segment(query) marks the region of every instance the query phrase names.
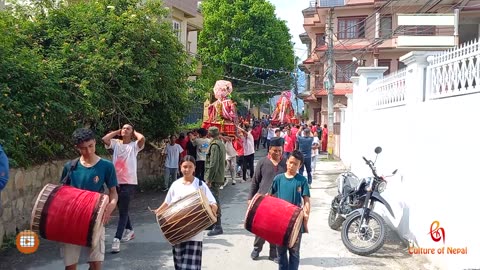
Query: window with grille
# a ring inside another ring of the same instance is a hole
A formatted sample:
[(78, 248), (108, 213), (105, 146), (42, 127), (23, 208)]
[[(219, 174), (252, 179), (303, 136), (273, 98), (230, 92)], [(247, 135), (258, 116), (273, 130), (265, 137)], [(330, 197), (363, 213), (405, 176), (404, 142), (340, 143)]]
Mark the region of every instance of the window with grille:
[(342, 17), (338, 18), (338, 38), (341, 39), (352, 39), (365, 38), (365, 27), (366, 17)]
[(172, 21), (173, 25), (173, 30), (174, 32), (177, 36), (178, 40), (181, 40), (181, 23), (178, 21), (174, 20)]
[(379, 34), (380, 38), (391, 38), (392, 34), (392, 16), (386, 16), (380, 18), (380, 25)]
[(400, 33), (404, 35), (411, 36), (434, 36), (436, 33), (436, 26), (405, 26), (404, 28), (400, 30)]
[(324, 73), (324, 65), (322, 64), (317, 64), (315, 67), (315, 89), (323, 89)]
[(315, 89), (322, 89), (323, 87), (323, 74), (315, 74)]
[(325, 35), (323, 34), (317, 34), (316, 37), (316, 47), (321, 47), (325, 45)]
[(386, 67), (388, 68), (384, 73), (383, 72), (384, 76), (389, 74), (390, 73), (391, 65), (391, 60), (389, 59), (379, 59), (378, 62), (378, 66), (381, 67)]
[(349, 61), (336, 61), (336, 82), (339, 83), (351, 83), (350, 78), (355, 75), (355, 72), (358, 66), (359, 65), (355, 62)]

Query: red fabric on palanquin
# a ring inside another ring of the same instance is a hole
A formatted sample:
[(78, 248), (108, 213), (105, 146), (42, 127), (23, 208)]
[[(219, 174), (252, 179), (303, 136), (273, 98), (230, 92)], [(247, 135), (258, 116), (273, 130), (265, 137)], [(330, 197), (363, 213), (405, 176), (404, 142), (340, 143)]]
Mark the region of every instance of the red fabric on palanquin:
[(272, 113), (272, 119), (271, 123), (275, 125), (290, 123), (296, 124), (295, 114), (291, 100), (291, 95), (290, 91), (283, 91), (280, 98), (277, 102), (273, 115)]

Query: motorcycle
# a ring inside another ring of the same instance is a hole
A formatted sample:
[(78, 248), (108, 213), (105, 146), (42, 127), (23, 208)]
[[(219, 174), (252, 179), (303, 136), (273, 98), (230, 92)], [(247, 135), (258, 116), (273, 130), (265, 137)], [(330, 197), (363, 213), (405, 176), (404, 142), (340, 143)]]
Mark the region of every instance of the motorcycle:
[[(328, 223), (331, 229), (337, 230), (342, 226), (341, 237), (343, 243), (349, 251), (355, 254), (365, 256), (376, 252), (383, 246), (386, 239), (386, 235), (385, 222), (381, 216), (373, 211), (376, 202), (382, 203), (394, 218), (394, 214), (389, 204), (380, 194), (386, 189), (387, 183), (386, 178), (396, 174), (396, 170), (389, 176), (378, 176), (375, 166), (376, 161), (367, 160), (364, 156), (363, 158), (372, 171), (373, 177), (368, 177), (361, 179), (351, 172), (346, 172), (341, 174), (337, 177), (338, 195), (332, 200)], [(382, 151), (382, 147), (376, 147), (375, 152), (378, 156)]]

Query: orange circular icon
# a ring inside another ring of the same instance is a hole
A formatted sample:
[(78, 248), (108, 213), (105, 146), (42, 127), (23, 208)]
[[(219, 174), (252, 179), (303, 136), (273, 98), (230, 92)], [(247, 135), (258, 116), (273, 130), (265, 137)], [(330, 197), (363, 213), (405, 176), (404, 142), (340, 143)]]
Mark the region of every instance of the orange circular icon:
[(34, 232), (29, 230), (26, 230), (19, 233), (16, 238), (16, 245), (18, 250), (22, 253), (26, 254), (30, 254), (36, 252), (39, 246), (39, 239), (38, 235)]

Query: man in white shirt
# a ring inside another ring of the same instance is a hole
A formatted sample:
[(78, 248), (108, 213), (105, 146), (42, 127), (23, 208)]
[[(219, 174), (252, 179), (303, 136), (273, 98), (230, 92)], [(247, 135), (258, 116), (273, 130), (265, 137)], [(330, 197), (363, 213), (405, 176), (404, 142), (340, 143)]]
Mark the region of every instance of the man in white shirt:
[[(129, 124), (125, 124), (121, 129), (109, 133), (102, 138), (107, 149), (113, 149), (113, 163), (115, 167), (118, 183), (117, 189), (118, 199), (119, 219), (115, 236), (113, 240), (112, 248), (112, 252), (117, 253), (120, 251), (120, 240), (125, 242), (129, 241), (135, 237), (131, 220), (128, 213), (129, 209), (129, 204), (138, 184), (137, 175), (137, 154), (144, 148), (145, 142), (145, 137), (140, 133), (134, 130), (133, 126)], [(116, 136), (121, 136), (121, 139), (112, 139)]]
[[(237, 152), (233, 145), (232, 140), (234, 139), (231, 137), (227, 136), (227, 134), (222, 134), (221, 138), (223, 141), (225, 145), (226, 151), (226, 161), (227, 169), (230, 174), (230, 176), (232, 180), (232, 185), (236, 185), (235, 176), (236, 172), (236, 168), (235, 168), (237, 163), (236, 159), (237, 155)], [(224, 184), (220, 189), (222, 189), (228, 184), (228, 180), (227, 178)]]
[(267, 128), (267, 149), (269, 149), (270, 142), (273, 137), (275, 137), (275, 129), (270, 123)]
[(243, 145), (244, 151), (243, 164), (242, 168), (243, 172), (243, 181), (247, 181), (246, 174), (247, 168), (250, 172), (250, 179), (252, 179), (254, 174), (254, 155), (255, 151), (254, 144), (254, 139), (252, 134), (251, 133), (251, 128), (249, 125), (245, 125), (245, 129), (243, 129), (239, 127), (240, 132), (242, 132), (244, 137)]
[(206, 180), (204, 179), (205, 171), (205, 163), (206, 159), (207, 151), (209, 147), (211, 140), (210, 138), (207, 138), (207, 130), (203, 128), (199, 128), (198, 133), (199, 137), (193, 137), (192, 143), (196, 148), (196, 160), (195, 177), (199, 178), (201, 180)]
[(166, 147), (166, 153), (165, 168), (164, 175), (165, 187), (163, 191), (167, 191), (172, 183), (177, 179), (179, 164), (180, 159), (180, 155), (184, 150), (180, 145), (175, 143), (177, 137), (174, 135), (170, 135), (170, 143)]

